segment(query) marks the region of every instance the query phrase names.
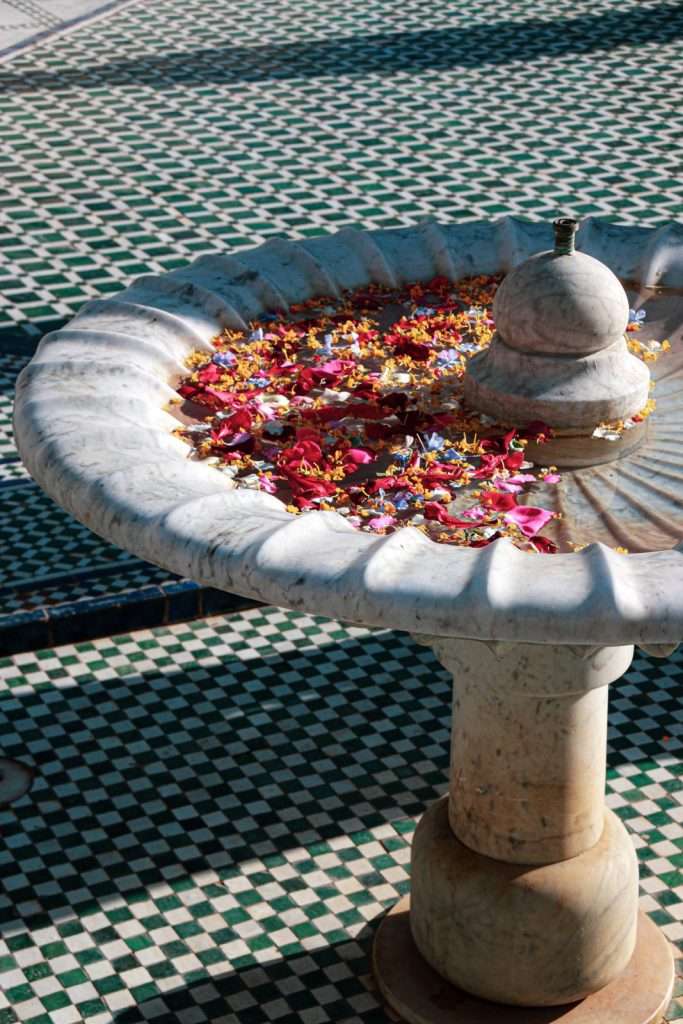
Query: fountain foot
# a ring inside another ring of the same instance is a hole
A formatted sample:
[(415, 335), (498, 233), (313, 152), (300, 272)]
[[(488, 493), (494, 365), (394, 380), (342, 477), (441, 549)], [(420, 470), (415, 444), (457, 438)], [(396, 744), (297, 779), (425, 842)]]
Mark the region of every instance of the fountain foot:
[(581, 999), (603, 988), (622, 973), (634, 951), (637, 927), (638, 867), (634, 846), (618, 816), (604, 809), (604, 826), (599, 841), (578, 855), (555, 863), (537, 864), (509, 863), (476, 853), (457, 838), (449, 826), (448, 797), (441, 798), (424, 813), (413, 839), (411, 866), (411, 929), (417, 947), (429, 963), (447, 980), (485, 999), (527, 1007), (561, 1005)]
[(373, 970), (381, 995), (392, 1011), (406, 1024), (655, 1024), (660, 1021), (670, 1001), (674, 980), (674, 963), (670, 945), (648, 916), (640, 912), (635, 951), (623, 972), (604, 988), (580, 1001), (568, 1005), (536, 1007), (507, 1006), (477, 998), (446, 982), (422, 957), (413, 940), (409, 920), (410, 897), (405, 897), (389, 911), (378, 928), (373, 951)]
[[(673, 967), (668, 947), (659, 987), (647, 984), (647, 992), (658, 997), (634, 1013), (639, 1001), (631, 995), (616, 1015), (566, 1017), (568, 1005), (587, 1007), (605, 991), (620, 995), (636, 943), (638, 924), (638, 867), (634, 847), (621, 821), (604, 806), (608, 684), (629, 668), (632, 647), (578, 647), (480, 641), (422, 636), (454, 678), (452, 751), (449, 794), (426, 811), (416, 831), (412, 846), (410, 928), (415, 947), (444, 985), (462, 988), (457, 1012), (472, 999), (491, 1000), (485, 1006), (522, 1006), (525, 1016), (509, 1020), (586, 1020), (600, 1024), (654, 1021), (669, 989)], [(495, 1018), (490, 1011), (488, 1017), (462, 1017), (466, 1024)], [(431, 1024), (432, 1017), (414, 1014), (406, 1019)], [(551, 1011), (551, 1007), (564, 1007), (563, 1016)], [(547, 1016), (530, 1017), (541, 1007)]]

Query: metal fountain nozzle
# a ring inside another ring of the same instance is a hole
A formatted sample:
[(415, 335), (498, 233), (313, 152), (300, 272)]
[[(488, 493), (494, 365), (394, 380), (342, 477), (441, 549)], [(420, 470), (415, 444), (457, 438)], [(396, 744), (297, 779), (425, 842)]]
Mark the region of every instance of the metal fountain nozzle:
[(557, 255), (568, 255), (574, 253), (575, 249), (575, 237), (579, 226), (579, 222), (572, 218), (558, 218), (553, 223), (555, 243), (554, 253)]

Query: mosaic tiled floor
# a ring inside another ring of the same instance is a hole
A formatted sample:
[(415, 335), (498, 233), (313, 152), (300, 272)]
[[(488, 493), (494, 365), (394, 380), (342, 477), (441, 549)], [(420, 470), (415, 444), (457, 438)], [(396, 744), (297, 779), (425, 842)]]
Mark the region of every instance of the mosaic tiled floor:
[[(0, 726), (8, 754), (33, 763), (38, 771), (32, 792), (0, 816), (0, 1021), (36, 1024), (170, 1022), (185, 1024), (382, 1024), (386, 1019), (369, 980), (368, 949), (379, 914), (408, 888), (409, 845), (416, 818), (445, 788), (448, 759), (450, 682), (429, 651), (397, 632), (371, 631), (272, 608), (0, 660)], [(643, 905), (674, 944), (683, 942), (683, 713), (683, 654), (660, 663), (638, 655), (630, 672), (612, 689), (607, 800), (631, 831), (640, 861)], [(683, 1019), (683, 1000), (674, 999), (667, 1019)]]
[[(658, 224), (683, 215), (683, 179), (681, 175), (683, 10), (679, 4), (652, 0), (580, 0), (563, 9), (551, 0), (500, 0), (493, 8), (483, 0), (458, 5), (445, 0), (243, 0), (137, 0), (107, 18), (18, 54), (0, 69), (0, 352), (29, 351), (44, 329), (62, 323), (89, 298), (114, 292), (139, 274), (175, 268), (202, 253), (256, 244), (273, 235), (306, 236), (353, 224), (369, 228), (414, 223), (427, 216), (453, 221), (515, 213), (537, 219), (564, 213), (605, 215), (624, 222)], [(73, 581), (72, 569), (128, 559), (78, 528), (27, 483), (6, 429), (12, 383), (21, 361), (16, 355), (3, 357), (0, 378), (0, 492), (4, 500), (2, 566), (8, 580), (41, 579), (34, 591), (0, 595), (0, 613), (49, 604), (56, 593), (80, 601), (97, 595), (105, 575)], [(138, 562), (128, 568), (143, 580), (147, 570)]]
[(67, 316), (89, 297), (114, 291), (137, 274), (174, 267), (202, 252), (256, 243), (272, 235), (308, 235), (354, 223), (368, 227), (412, 223), (428, 215), (450, 220), (515, 213), (543, 219), (561, 213), (609, 215), (625, 222), (660, 223), (683, 214), (683, 183), (680, 178), (682, 9), (678, 3), (632, 0), (578, 0), (564, 16), (552, 0), (502, 0), (492, 12), (485, 1), (455, 5), (445, 0), (289, 0), (181, 0), (129, 4), (119, 13), (19, 55), (0, 69), (0, 171), (7, 186), (0, 207), (0, 326), (21, 325), (34, 336), (48, 322)]
[(73, 28), (84, 19), (107, 11), (117, 6), (116, 0), (53, 0), (0, 0), (0, 59), (8, 57), (18, 49), (35, 43), (58, 32)]

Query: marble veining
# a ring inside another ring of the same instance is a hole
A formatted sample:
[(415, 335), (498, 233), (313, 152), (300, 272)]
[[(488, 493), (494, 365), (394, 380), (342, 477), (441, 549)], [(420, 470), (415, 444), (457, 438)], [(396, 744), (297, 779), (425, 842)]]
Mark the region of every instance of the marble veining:
[[(446, 273), (454, 279), (469, 274), (505, 271), (552, 244), (551, 226), (506, 218), (500, 221), (418, 227), (365, 233), (346, 229), (336, 235), (291, 242), (275, 240), (247, 253), (203, 257), (189, 266), (162, 276), (145, 275), (113, 298), (88, 303), (67, 327), (46, 336), (16, 385), (15, 432), (22, 459), (36, 481), (56, 501), (94, 531), (144, 559), (204, 583), (286, 607), (309, 608), (342, 619), (442, 636), (497, 640), (542, 639), (545, 643), (666, 645), (678, 642), (683, 634), (683, 547), (625, 556), (597, 543), (577, 554), (539, 555), (521, 552), (504, 538), (481, 550), (438, 546), (410, 527), (383, 539), (353, 530), (337, 513), (318, 512), (296, 518), (270, 495), (235, 490), (221, 474), (188, 459), (189, 449), (171, 434), (171, 420), (163, 411), (188, 354), (200, 346), (210, 351), (212, 338), (225, 326), (238, 327), (263, 311), (283, 308), (289, 302), (374, 282), (392, 285)], [(628, 228), (588, 218), (581, 226), (576, 246), (605, 263), (619, 278), (683, 288), (683, 227), (672, 224), (660, 229)]]

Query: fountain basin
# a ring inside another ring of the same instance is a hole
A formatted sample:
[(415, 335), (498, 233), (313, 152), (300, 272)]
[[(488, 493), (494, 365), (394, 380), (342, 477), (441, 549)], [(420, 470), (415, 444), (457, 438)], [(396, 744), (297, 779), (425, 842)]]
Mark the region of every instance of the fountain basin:
[[(546, 557), (540, 574), (535, 557), (502, 540), (480, 550), (439, 547), (411, 528), (381, 539), (355, 532), (338, 514), (326, 511), (296, 519), (271, 495), (234, 489), (227, 478), (187, 458), (187, 447), (171, 433), (177, 424), (164, 410), (192, 350), (212, 351), (211, 339), (225, 327), (241, 327), (260, 314), (320, 294), (332, 295), (373, 281), (391, 286), (444, 274), (454, 280), (469, 274), (507, 271), (552, 243), (550, 227), (508, 218), (495, 224), (435, 225), (369, 233), (350, 231), (294, 244), (278, 240), (238, 256), (210, 255), (177, 272), (140, 278), (115, 298), (88, 303), (66, 328), (48, 335), (18, 381), (15, 421), (19, 450), (30, 472), (48, 494), (90, 528), (141, 557), (209, 585), (288, 607), (312, 607), (329, 616), (438, 635), (504, 640), (537, 638), (549, 643), (676, 644), (683, 630), (683, 555), (676, 517), (658, 513), (656, 544), (646, 538), (639, 553), (623, 555), (613, 549), (624, 541), (590, 544), (580, 552)], [(578, 247), (600, 259), (621, 279), (646, 287), (675, 289), (683, 287), (683, 228), (673, 225), (657, 230), (621, 227), (588, 219), (579, 230)], [(597, 497), (569, 496), (567, 506), (604, 504), (606, 494), (621, 500), (616, 527), (610, 522), (606, 538), (619, 537), (619, 521), (630, 515), (640, 520), (644, 499), (622, 502), (619, 480), (601, 479)], [(676, 424), (662, 416), (666, 429), (662, 475), (673, 487), (661, 499), (668, 509), (675, 480)], [(675, 393), (679, 387), (679, 355), (663, 386)]]
[[(634, 643), (663, 654), (683, 636), (683, 552), (680, 510), (683, 357), (677, 344), (658, 382), (663, 404), (637, 452), (575, 478), (563, 499), (573, 519), (613, 541), (620, 528), (616, 508), (641, 551), (626, 555), (599, 541), (574, 554), (534, 555), (503, 539), (477, 549), (437, 545), (411, 526), (383, 538), (356, 531), (335, 511), (293, 516), (273, 494), (237, 489), (227, 477), (189, 458), (189, 447), (174, 434), (178, 421), (165, 410), (193, 352), (214, 353), (212, 339), (226, 327), (245, 330), (248, 321), (293, 303), (377, 282), (392, 288), (404, 283), (509, 271), (550, 244), (550, 227), (507, 219), (495, 224), (434, 225), (374, 233), (347, 232), (299, 243), (275, 241), (249, 253), (204, 257), (182, 271), (141, 278), (113, 299), (89, 303), (66, 328), (47, 336), (18, 380), (15, 425), (18, 447), (28, 469), (48, 494), (90, 528), (137, 555), (200, 582), (272, 603), (419, 634), (455, 676), (456, 724), (449, 799), (430, 813), (416, 846), (417, 882), (411, 914), (413, 935), (432, 972), (423, 972), (417, 953), (403, 942), (409, 987), (392, 971), (382, 927), (374, 955), (379, 985), (392, 1006), (416, 1024), (520, 1021), (515, 1007), (491, 1007), (491, 1001), (545, 1008), (566, 999), (581, 1000), (568, 1010), (572, 1023), (654, 1024), (674, 984), (671, 952), (651, 924), (637, 921), (634, 851), (603, 807), (607, 685), (627, 667)], [(590, 220), (583, 223), (577, 244), (641, 290), (683, 289), (683, 229), (672, 225), (657, 231), (621, 227)], [(495, 877), (506, 909), (500, 920), (524, 954), (518, 976), (496, 956), (494, 909), (487, 905), (492, 927), (483, 944), (477, 909)], [(543, 939), (557, 919), (566, 923), (571, 956), (560, 969), (547, 970)], [(437, 1004), (432, 998), (435, 970), (440, 983), (469, 987), (469, 1003), (452, 994)], [(612, 1018), (598, 1016), (620, 980), (629, 989)], [(613, 499), (629, 474), (635, 494)], [(606, 880), (586, 907), (585, 894), (600, 876)], [(680, 328), (680, 301), (669, 319)], [(638, 487), (649, 495), (649, 508), (638, 501)], [(476, 978), (467, 965), (475, 949)], [(603, 914), (590, 912), (604, 896)], [(443, 904), (458, 911), (443, 918)], [(464, 870), (473, 888), (458, 880)]]

